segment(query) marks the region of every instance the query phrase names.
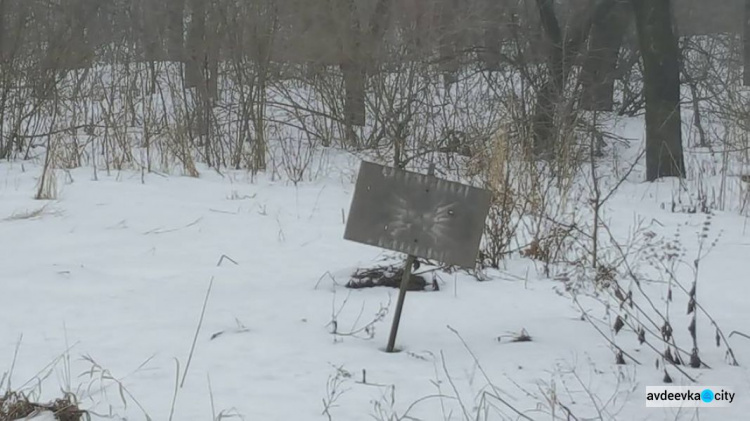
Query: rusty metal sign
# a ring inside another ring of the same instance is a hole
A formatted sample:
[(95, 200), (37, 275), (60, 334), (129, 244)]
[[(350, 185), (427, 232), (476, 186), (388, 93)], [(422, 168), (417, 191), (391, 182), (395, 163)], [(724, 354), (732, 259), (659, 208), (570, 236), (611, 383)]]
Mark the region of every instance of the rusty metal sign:
[(368, 162), (362, 162), (359, 172), (344, 236), (345, 239), (468, 268), (474, 268), (483, 231), (490, 204), (491, 195), (489, 191), (427, 175), (397, 169)]

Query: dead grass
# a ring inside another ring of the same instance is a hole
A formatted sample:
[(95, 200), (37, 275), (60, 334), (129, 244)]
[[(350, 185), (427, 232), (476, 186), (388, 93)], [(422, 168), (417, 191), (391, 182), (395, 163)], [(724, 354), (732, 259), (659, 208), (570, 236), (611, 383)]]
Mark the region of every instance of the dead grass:
[(89, 420), (90, 418), (87, 412), (79, 408), (74, 396), (69, 394), (50, 403), (44, 404), (32, 402), (23, 394), (15, 392), (6, 392), (4, 396), (0, 397), (0, 421), (10, 421), (24, 418), (36, 413), (46, 411), (52, 412), (58, 421), (72, 421)]
[(16, 212), (1, 220), (9, 222), (23, 220), (28, 220), (41, 218), (43, 215), (52, 213), (52, 211), (49, 211), (47, 205), (31, 210), (25, 209), (27, 210), (21, 211)]

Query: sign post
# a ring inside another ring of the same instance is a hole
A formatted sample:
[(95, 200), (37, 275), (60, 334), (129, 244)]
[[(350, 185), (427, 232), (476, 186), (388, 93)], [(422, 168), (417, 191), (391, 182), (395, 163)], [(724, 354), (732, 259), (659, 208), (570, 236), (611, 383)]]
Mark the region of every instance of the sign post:
[(401, 315), (414, 261), (418, 257), (436, 260), (447, 264), (470, 268), (474, 268), (483, 231), (490, 204), (491, 195), (489, 191), (427, 175), (407, 171), (363, 161), (360, 168), (344, 236), (345, 239), (408, 254), (401, 282), (396, 310), (386, 352), (393, 352)]
[(386, 348), (386, 352), (394, 352), (396, 338), (404, 303), (409, 281), (411, 276), (413, 264), (416, 258), (410, 254), (407, 258), (400, 286), (398, 299), (388, 343)]

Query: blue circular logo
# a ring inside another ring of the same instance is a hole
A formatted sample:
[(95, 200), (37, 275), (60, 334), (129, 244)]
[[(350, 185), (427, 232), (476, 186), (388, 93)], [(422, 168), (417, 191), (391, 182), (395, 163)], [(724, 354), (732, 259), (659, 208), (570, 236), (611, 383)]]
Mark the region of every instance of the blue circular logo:
[(701, 392), (701, 400), (706, 403), (711, 403), (714, 399), (714, 393), (711, 389), (706, 389)]

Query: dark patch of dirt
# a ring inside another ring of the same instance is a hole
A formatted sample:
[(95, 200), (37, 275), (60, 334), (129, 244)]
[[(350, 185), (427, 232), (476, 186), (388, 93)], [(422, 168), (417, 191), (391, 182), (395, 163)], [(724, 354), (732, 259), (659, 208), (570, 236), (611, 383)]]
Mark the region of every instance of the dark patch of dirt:
[[(357, 270), (346, 285), (347, 288), (358, 289), (376, 287), (385, 287), (400, 288), (400, 285), (404, 270), (403, 265), (400, 267), (396, 265), (390, 265), (371, 268)], [(420, 275), (411, 274), (408, 286), (408, 291), (424, 291), (429, 283)]]

